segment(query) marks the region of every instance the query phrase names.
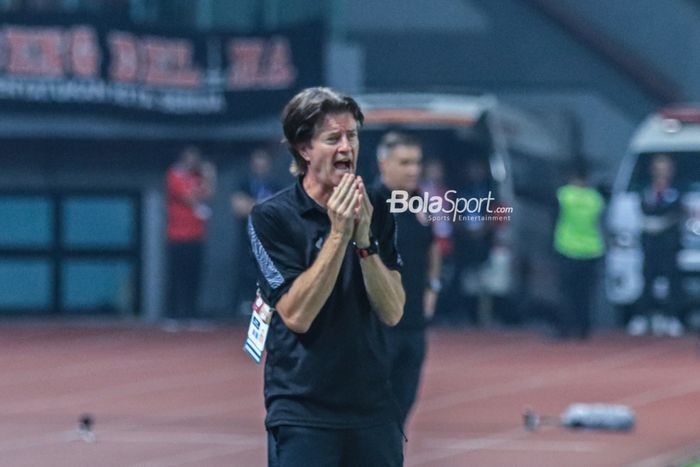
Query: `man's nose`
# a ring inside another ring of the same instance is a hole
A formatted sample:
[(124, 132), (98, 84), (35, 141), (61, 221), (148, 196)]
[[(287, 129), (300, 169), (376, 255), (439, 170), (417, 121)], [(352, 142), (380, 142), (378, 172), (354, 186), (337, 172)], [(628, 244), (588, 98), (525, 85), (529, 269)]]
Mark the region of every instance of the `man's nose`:
[(348, 152), (351, 150), (351, 146), (350, 141), (346, 134), (340, 137), (339, 145), (338, 150), (340, 152)]

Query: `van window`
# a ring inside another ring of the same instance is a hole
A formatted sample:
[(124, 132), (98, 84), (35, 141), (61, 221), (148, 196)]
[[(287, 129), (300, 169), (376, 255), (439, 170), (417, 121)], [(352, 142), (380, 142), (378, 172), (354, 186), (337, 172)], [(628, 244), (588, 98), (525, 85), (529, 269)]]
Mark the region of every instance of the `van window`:
[[(668, 154), (671, 158), (675, 167), (674, 186), (682, 192), (695, 191), (700, 191), (700, 152), (669, 152), (663, 154)], [(628, 191), (635, 192), (641, 192), (648, 184), (650, 180), (649, 169), (650, 162), (657, 153), (641, 153), (637, 159), (629, 186)]]

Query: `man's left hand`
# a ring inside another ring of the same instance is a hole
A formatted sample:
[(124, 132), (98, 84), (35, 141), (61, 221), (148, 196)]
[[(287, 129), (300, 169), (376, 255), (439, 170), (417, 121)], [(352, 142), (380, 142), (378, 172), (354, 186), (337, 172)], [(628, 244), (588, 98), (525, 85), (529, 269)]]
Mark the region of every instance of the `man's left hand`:
[(358, 247), (363, 248), (369, 247), (370, 243), (370, 228), (373, 211), (373, 207), (370, 201), (364, 184), (361, 177), (357, 176), (356, 181), (357, 187), (361, 194), (356, 212), (355, 230), (353, 238), (354, 241)]

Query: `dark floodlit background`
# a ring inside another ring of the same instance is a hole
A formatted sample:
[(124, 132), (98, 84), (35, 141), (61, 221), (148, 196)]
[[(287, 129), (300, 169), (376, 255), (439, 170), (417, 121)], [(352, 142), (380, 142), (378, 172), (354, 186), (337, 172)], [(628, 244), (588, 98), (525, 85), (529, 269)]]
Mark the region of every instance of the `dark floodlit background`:
[[(481, 166), (501, 204), (513, 208), (509, 221), (495, 227), (489, 243), (463, 244), (447, 240), (442, 292), (435, 321), (435, 333), (454, 327), (465, 334), (527, 332), (546, 334), (562, 302), (552, 244), (556, 210), (555, 189), (565, 182), (566, 169), (583, 162), (589, 169), (591, 181), (610, 203), (619, 188), (619, 172), (629, 170), (629, 191), (639, 191), (645, 184), (648, 160), (624, 169), (634, 131), (648, 115), (670, 106), (700, 100), (700, 3), (694, 0), (586, 0), (326, 0), (0, 0), (0, 316), (11, 334), (15, 326), (101, 326), (166, 332), (166, 301), (165, 172), (184, 145), (196, 144), (217, 169), (217, 185), (206, 233), (201, 290), (196, 312), (199, 328), (233, 333), (228, 342), (238, 356), (247, 320), (245, 258), (248, 246), (241, 220), (232, 212), (231, 197), (250, 171), (249, 155), (260, 147), (272, 155), (272, 176), (279, 187), (293, 182), (279, 124), (279, 112), (290, 97), (305, 86), (328, 85), (358, 97), (369, 118), (361, 135), (359, 172), (371, 181), (377, 177), (374, 149), (384, 131), (395, 129), (414, 132), (424, 143), (425, 158), (444, 164), (444, 188), (462, 190), (473, 167)], [(601, 264), (592, 301), (594, 332), (623, 334), (635, 301), (616, 295), (634, 264), (621, 262), (614, 276)], [(700, 247), (700, 208), (700, 138), (691, 139), (676, 156), (678, 177), (689, 208), (684, 242), (695, 265)], [(698, 271), (685, 277), (683, 320), (688, 334), (697, 330)], [(256, 408), (262, 407), (259, 373), (248, 373), (253, 384), (246, 400)], [(691, 110), (671, 118), (679, 125), (698, 124), (700, 112)], [(601, 224), (607, 243), (620, 242), (620, 231), (611, 231), (607, 210)], [(251, 431), (262, 428), (262, 416), (250, 418)], [(465, 275), (461, 260), (477, 264)], [(479, 251), (465, 260), (459, 251)]]

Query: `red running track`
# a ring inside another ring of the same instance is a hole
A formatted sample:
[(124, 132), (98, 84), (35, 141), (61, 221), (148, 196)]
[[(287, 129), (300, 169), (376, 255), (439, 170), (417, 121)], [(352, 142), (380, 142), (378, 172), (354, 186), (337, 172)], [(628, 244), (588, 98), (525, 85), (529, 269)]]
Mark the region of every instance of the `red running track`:
[[(654, 467), (676, 465), (700, 453), (700, 365), (696, 339), (631, 338), (620, 334), (600, 334), (584, 343), (552, 343), (531, 332), (433, 330), (419, 402), (407, 433), (406, 466)], [(3, 324), (0, 336), (0, 466), (32, 466), (71, 467), (266, 466), (262, 372), (242, 351), (244, 329), (234, 328), (168, 333), (154, 327)], [(603, 402), (628, 404), (637, 412), (638, 426), (632, 433), (608, 433), (548, 427), (530, 433), (522, 427), (521, 413), (525, 405), (547, 415), (559, 414), (572, 402)], [(94, 414), (96, 442), (87, 443), (77, 436), (78, 419), (82, 413)]]

